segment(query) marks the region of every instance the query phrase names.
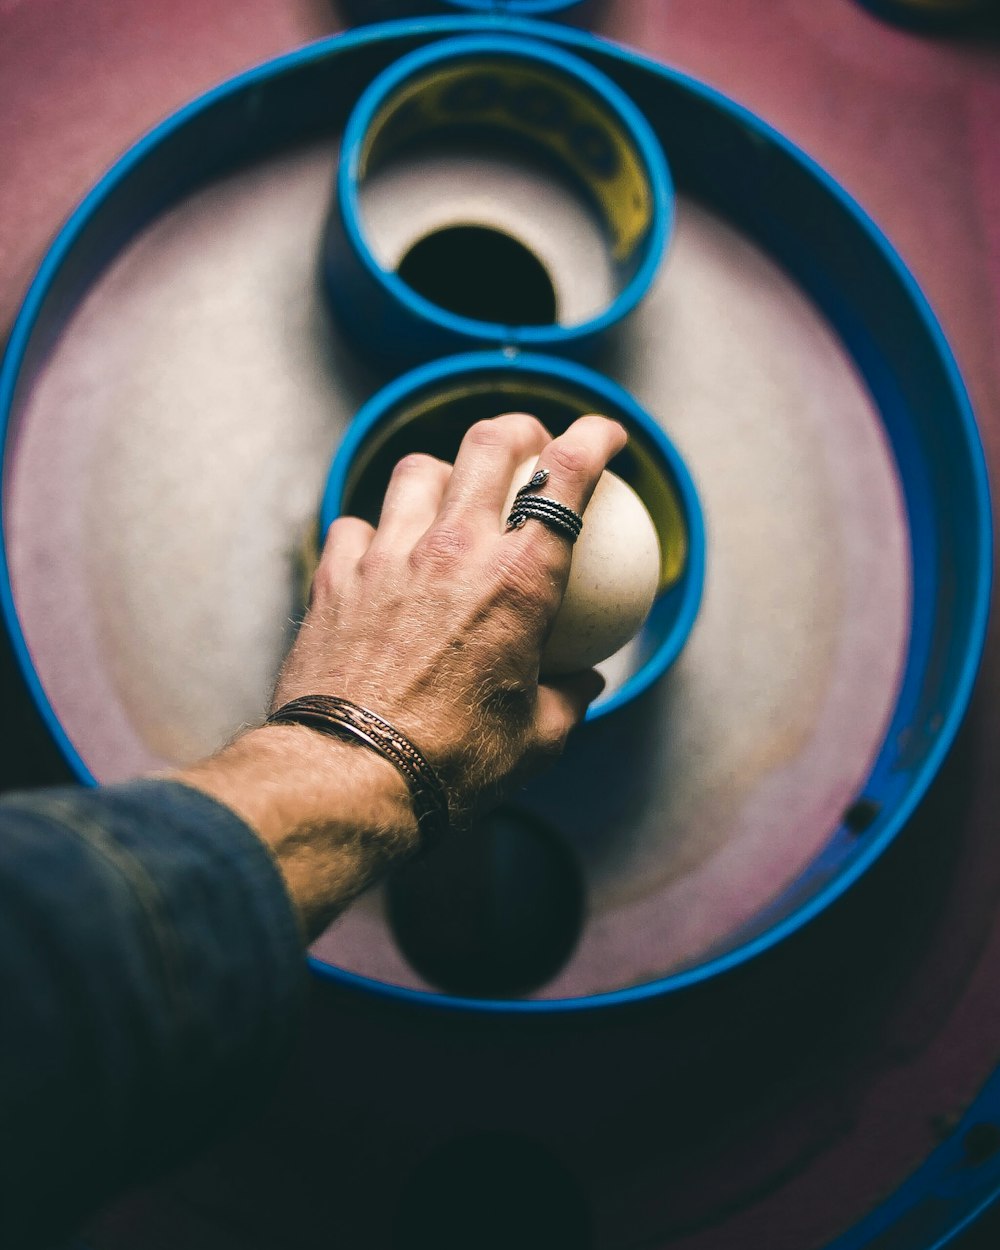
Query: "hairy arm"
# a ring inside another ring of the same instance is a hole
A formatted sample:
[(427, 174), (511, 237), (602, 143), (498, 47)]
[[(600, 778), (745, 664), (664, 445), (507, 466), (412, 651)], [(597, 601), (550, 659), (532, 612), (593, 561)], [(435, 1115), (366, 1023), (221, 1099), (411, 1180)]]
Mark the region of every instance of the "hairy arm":
[[(69, 789), (8, 797), (0, 807), (0, 1244), (11, 1249), (48, 1244), (107, 1196), (181, 1159), (260, 1105), (293, 1041), (304, 985), (303, 946), (368, 885), (420, 847), (408, 785), (390, 762), (362, 745), (337, 740), (296, 724), (251, 729), (209, 759), (164, 778), (95, 790)], [(539, 522), (503, 534), (500, 515), (514, 469), (533, 453), (551, 472), (546, 492), (582, 512), (606, 462), (625, 442), (621, 428), (599, 417), (583, 418), (555, 441), (530, 417), (515, 414), (480, 423), (464, 439), (454, 467), (422, 455), (409, 457), (395, 470), (377, 529), (347, 517), (332, 526), (315, 579), (311, 605), (276, 685), (275, 706), (305, 695), (330, 694), (371, 708), (414, 743), (445, 784), (453, 836), (462, 836), (472, 816), (531, 768), (558, 753), (602, 684), (592, 672), (549, 684), (539, 683), (540, 652), (569, 576), (570, 546)]]
[(306, 942), (316, 937), (345, 906), (396, 862), (415, 852), (418, 840), (417, 827), (405, 782), (393, 766), (376, 754), (327, 738), (299, 725), (263, 727), (246, 734), (218, 756), (177, 773), (177, 779), (206, 793), (233, 810), (260, 836), (275, 858), (284, 879)]
[[(532, 454), (550, 473), (546, 492), (582, 512), (607, 462), (626, 442), (621, 427), (599, 416), (583, 417), (554, 441), (533, 416), (510, 414), (475, 424), (464, 439), (454, 466), (420, 454), (402, 460), (392, 476), (377, 528), (349, 516), (332, 525), (313, 584), (311, 606), (276, 685), (274, 707), (304, 695), (330, 694), (370, 708), (414, 742), (447, 787), (453, 830), (459, 836), (475, 812), (504, 792), (516, 778), (557, 755), (604, 683), (593, 670), (547, 684), (539, 681), (540, 655), (567, 582), (572, 546), (538, 521), (512, 533), (503, 533), (502, 516), (513, 473)], [(314, 937), (337, 912), (393, 864), (418, 850), (417, 828), (406, 784), (393, 766), (373, 751), (296, 726), (266, 726), (244, 736), (215, 757), (176, 775), (229, 806), (260, 834), (277, 858), (307, 937)]]

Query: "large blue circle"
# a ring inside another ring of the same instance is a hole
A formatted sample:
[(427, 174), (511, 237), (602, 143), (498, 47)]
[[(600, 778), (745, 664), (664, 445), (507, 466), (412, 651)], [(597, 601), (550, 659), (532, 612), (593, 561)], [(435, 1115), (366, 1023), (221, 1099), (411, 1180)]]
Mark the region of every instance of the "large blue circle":
[[(377, 996), (422, 1006), (480, 1013), (529, 1014), (591, 1010), (672, 994), (728, 973), (792, 937), (839, 900), (882, 854), (905, 826), (948, 752), (967, 707), (985, 638), (992, 559), (991, 515), (985, 462), (968, 399), (949, 347), (919, 288), (877, 226), (826, 172), (753, 114), (685, 75), (570, 29), (512, 20), (510, 30), (557, 40), (612, 69), (639, 101), (655, 107), (684, 187), (724, 214), (789, 269), (838, 331), (877, 404), (897, 463), (909, 521), (913, 575), (912, 629), (904, 678), (886, 738), (863, 792), (881, 806), (863, 841), (837, 829), (824, 852), (737, 945), (703, 964), (644, 984), (587, 998), (550, 1001), (483, 1001), (420, 993), (325, 968), (322, 974)], [(330, 128), (336, 99), (345, 113), (351, 96), (371, 73), (373, 51), (387, 59), (435, 37), (483, 30), (475, 19), (442, 18), (364, 28), (287, 54), (216, 88), (162, 123), (121, 158), (70, 217), (40, 266), (13, 328), (0, 377), (0, 417), (6, 430), (18, 398), (94, 276), (147, 219), (220, 171)], [(37, 673), (16, 612), (5, 558), (0, 579), (0, 603), (18, 661), (42, 718), (76, 775), (88, 785), (96, 781), (59, 722)]]
[[(606, 1008), (683, 991), (749, 963), (789, 939), (837, 902), (900, 835), (951, 746), (969, 700), (985, 636), (993, 553), (986, 467), (968, 399), (949, 347), (919, 288), (877, 226), (823, 169), (750, 112), (687, 76), (572, 30), (510, 20), (508, 30), (557, 40), (612, 71), (647, 109), (669, 119), (671, 158), (680, 183), (727, 216), (793, 272), (837, 329), (876, 399), (898, 464), (910, 523), (914, 581), (913, 621), (906, 674), (889, 731), (869, 781), (884, 799), (883, 811), (862, 842), (846, 849), (839, 832), (810, 874), (771, 922), (725, 955), (682, 973), (608, 995), (553, 1002), (488, 1002), (424, 994), (325, 969), (322, 974), (363, 993), (414, 1006), (464, 1012), (530, 1014)], [(444, 18), (370, 27), (292, 52), (225, 83), (170, 117), (124, 155), (84, 200), (48, 250), (14, 325), (0, 375), (0, 417), (6, 434), (19, 396), (93, 277), (146, 220), (219, 170), (294, 141), (310, 131), (310, 118), (327, 114), (337, 93), (357, 90), (351, 55), (393, 57), (433, 37), (483, 30), (474, 19)], [(1000, 1192), (1000, 1154), (971, 1167), (963, 1152), (962, 1131), (979, 1120), (1000, 1118), (1000, 1075), (996, 1073), (954, 1133), (901, 1188), (836, 1243), (837, 1250), (864, 1250), (890, 1239), (897, 1250), (927, 1250), (943, 1246)], [(0, 571), (0, 604), (18, 662), (45, 724), (79, 780), (96, 782), (59, 722), (36, 671), (13, 602), (5, 546)]]

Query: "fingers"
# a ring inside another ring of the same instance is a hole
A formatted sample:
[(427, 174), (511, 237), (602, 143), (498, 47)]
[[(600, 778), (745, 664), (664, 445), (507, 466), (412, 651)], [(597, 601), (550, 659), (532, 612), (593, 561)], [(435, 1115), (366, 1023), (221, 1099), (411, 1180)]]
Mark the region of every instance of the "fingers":
[(627, 444), (627, 434), (621, 425), (605, 417), (592, 414), (578, 418), (563, 434), (549, 442), (539, 455), (535, 470), (547, 470), (549, 476), (539, 492), (583, 514), (606, 464)]
[[(548, 472), (544, 483), (531, 497), (546, 497), (582, 515), (606, 465), (627, 443), (627, 433), (618, 423), (597, 415), (587, 415), (576, 420), (563, 434), (547, 443), (539, 455), (535, 469)], [(573, 538), (535, 517), (530, 517), (524, 524), (501, 535), (494, 556), (500, 575), (513, 591), (522, 590), (513, 597), (518, 604), (530, 597), (551, 619), (558, 607), (568, 579), (573, 549)]]
[(576, 674), (539, 684), (534, 727), (536, 753), (547, 756), (560, 755), (570, 731), (583, 720), (589, 706), (603, 691), (606, 681), (598, 671), (591, 669)]
[(509, 492), (511, 482), (518, 465), (531, 456), (538, 455), (552, 438), (536, 418), (523, 413), (509, 413), (476, 423), (464, 436), (442, 503), (443, 509), (479, 519), (488, 523), (493, 534)]
[(371, 525), (357, 517), (345, 516), (336, 519), (329, 527), (320, 560), (313, 577), (310, 602), (327, 601), (345, 581), (370, 546), (375, 532)]
[(390, 549), (404, 555), (410, 551), (436, 519), (452, 470), (450, 465), (429, 455), (414, 453), (403, 458), (395, 467), (383, 502), (378, 525), (372, 544), (377, 549)]

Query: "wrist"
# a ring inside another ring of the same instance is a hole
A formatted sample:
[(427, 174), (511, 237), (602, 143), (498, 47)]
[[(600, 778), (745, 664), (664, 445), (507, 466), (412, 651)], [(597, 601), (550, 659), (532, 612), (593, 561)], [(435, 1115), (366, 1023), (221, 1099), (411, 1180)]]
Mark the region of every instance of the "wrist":
[(420, 838), (407, 784), (390, 762), (361, 746), (333, 739), (301, 725), (269, 725), (246, 733), (214, 757), (177, 773), (178, 779), (204, 791), (236, 812), (258, 835), (276, 858), (307, 939), (315, 937), (342, 908), (396, 862), (415, 852)]
[(283, 704), (268, 717), (266, 724), (301, 725), (335, 739), (362, 745), (390, 763), (406, 781), (422, 840), (427, 844), (435, 842), (447, 832), (450, 821), (449, 800), (440, 777), (413, 742), (375, 712), (353, 701), (329, 694), (299, 696)]

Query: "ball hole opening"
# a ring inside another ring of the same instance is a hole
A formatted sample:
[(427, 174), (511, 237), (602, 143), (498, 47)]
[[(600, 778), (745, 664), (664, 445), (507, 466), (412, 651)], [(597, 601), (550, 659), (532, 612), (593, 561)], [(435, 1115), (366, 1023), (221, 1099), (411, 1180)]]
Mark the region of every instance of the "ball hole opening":
[(558, 303), (554, 284), (546, 266), (524, 243), (504, 231), (482, 225), (464, 224), (444, 227), (421, 237), (409, 248), (400, 261), (396, 273), (412, 290), (445, 311), (473, 320), (511, 326), (547, 326), (557, 322)]
[(859, 837), (865, 833), (877, 819), (882, 809), (882, 803), (869, 798), (863, 797), (853, 803), (843, 814), (843, 824), (853, 836)]
[(555, 830), (524, 813), (500, 808), (467, 834), (451, 837), (427, 855), (402, 867), (390, 877), (386, 892), (387, 917), (395, 939), (406, 959), (427, 982), (448, 993), (477, 998), (513, 998), (532, 992), (551, 980), (571, 956), (583, 925), (586, 893), (575, 855)]

